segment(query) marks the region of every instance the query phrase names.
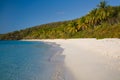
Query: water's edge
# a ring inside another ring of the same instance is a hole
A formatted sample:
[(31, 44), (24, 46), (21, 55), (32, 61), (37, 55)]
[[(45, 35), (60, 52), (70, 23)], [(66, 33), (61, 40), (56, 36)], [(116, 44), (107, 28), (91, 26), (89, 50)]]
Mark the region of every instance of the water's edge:
[(75, 79), (72, 74), (66, 66), (65, 62), (64, 64), (65, 57), (66, 56), (62, 54), (64, 50), (65, 49), (61, 47), (60, 44), (56, 44), (55, 42), (44, 42), (47, 44), (52, 46), (52, 48), (50, 48), (54, 51), (53, 52), (55, 51), (55, 54), (52, 56), (51, 56), (50, 60), (53, 64), (55, 61), (56, 65), (55, 71), (52, 77), (52, 80), (75, 80)]
[(3, 80), (27, 80), (25, 79), (34, 80), (75, 80), (72, 76), (70, 71), (69, 70), (66, 66), (64, 60), (65, 62), (65, 55), (62, 54), (64, 50), (65, 49), (61, 47), (60, 44), (58, 44), (54, 42), (35, 41), (34, 41), (21, 40), (19, 41), (0, 41), (0, 70), (1, 68), (0, 75), (0, 79)]

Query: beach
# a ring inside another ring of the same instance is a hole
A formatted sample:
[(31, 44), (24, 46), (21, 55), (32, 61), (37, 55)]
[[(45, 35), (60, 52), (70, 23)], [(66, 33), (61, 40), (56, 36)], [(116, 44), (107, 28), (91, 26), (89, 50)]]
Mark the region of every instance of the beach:
[[(29, 41), (36, 41), (49, 42), (53, 42), (59, 45), (61, 45), (59, 46), (65, 50), (61, 51), (61, 55), (64, 55), (64, 62), (65, 66), (69, 72), (71, 74), (61, 80), (73, 80), (73, 79), (72, 79), (74, 76), (74, 79), (75, 80), (120, 80), (120, 39), (114, 38), (112, 39), (79, 39), (47, 39), (39, 40), (35, 39), (31, 40), (26, 40)], [(65, 76), (69, 73), (67, 72), (66, 72)], [(71, 77), (72, 74), (72, 78)]]

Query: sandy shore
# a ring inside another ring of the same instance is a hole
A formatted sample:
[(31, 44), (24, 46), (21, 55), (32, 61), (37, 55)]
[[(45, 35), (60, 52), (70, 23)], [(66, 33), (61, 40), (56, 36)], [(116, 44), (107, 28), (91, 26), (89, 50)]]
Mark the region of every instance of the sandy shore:
[[(75, 80), (120, 80), (120, 39), (102, 39), (98, 40), (94, 39), (62, 39), (44, 40), (36, 40), (32, 39), (34, 40), (28, 40), (31, 41), (36, 41), (51, 42), (55, 42), (56, 44), (60, 44), (60, 47), (64, 49), (64, 52), (63, 50), (62, 55), (65, 55), (65, 59), (64, 61), (66, 66), (70, 71), (75, 78)], [(68, 80), (68, 77), (67, 79), (64, 80)]]

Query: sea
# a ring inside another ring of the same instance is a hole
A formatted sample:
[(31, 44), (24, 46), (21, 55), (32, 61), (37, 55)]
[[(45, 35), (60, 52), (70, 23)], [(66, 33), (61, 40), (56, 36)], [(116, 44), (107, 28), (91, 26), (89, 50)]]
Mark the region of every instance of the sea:
[(60, 66), (63, 64), (64, 56), (60, 56), (60, 53), (62, 53), (62, 48), (58, 47), (60, 46), (54, 43), (46, 43), (38, 41), (7, 41), (1, 40), (0, 43), (0, 80), (58, 80), (57, 78), (61, 76), (62, 76), (61, 78), (65, 77), (63, 76), (64, 74), (60, 75), (61, 71), (64, 71), (63, 68), (64, 70), (63, 66)]

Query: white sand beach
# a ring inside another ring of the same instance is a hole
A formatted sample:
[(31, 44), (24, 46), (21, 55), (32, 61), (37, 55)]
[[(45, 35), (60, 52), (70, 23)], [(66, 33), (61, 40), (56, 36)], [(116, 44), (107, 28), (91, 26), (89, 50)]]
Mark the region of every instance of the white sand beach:
[[(60, 47), (64, 49), (64, 52), (63, 50), (62, 55), (65, 55), (65, 61), (64, 59), (65, 65), (68, 69), (69, 69), (71, 73), (75, 78), (75, 80), (120, 80), (120, 39), (102, 39), (98, 40), (94, 39), (62, 39), (44, 40), (34, 40), (33, 38), (33, 41), (53, 42), (60, 45)], [(67, 80), (66, 78), (65, 80)]]

